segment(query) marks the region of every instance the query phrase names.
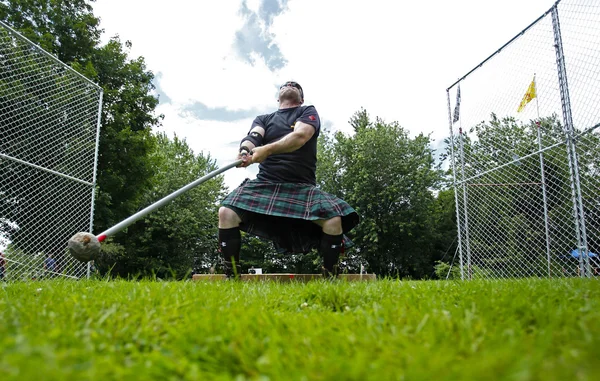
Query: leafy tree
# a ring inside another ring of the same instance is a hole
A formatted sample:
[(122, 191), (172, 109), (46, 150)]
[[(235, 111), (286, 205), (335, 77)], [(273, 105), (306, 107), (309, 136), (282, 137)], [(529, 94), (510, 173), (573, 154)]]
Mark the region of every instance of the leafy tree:
[[(162, 278), (174, 276), (180, 278), (193, 272), (200, 272), (216, 262), (218, 255), (217, 238), (218, 202), (224, 195), (223, 176), (218, 176), (199, 185), (176, 198), (129, 227), (124, 234), (118, 234), (117, 241), (121, 243), (123, 249), (116, 249), (114, 244), (100, 261), (101, 271), (110, 271), (115, 275), (126, 276), (132, 274), (145, 276), (156, 275)], [(214, 160), (201, 154), (195, 155), (187, 143), (176, 136), (171, 141), (164, 133), (157, 134), (157, 149), (149, 158), (157, 170), (152, 180), (152, 188), (142, 196), (144, 207), (153, 203), (216, 169), (216, 165)]]
[(347, 136), (340, 132), (331, 137), (324, 136), (321, 140), (318, 171), (317, 175), (319, 184), (324, 190), (342, 197), (354, 207), (361, 217), (361, 222), (352, 233), (351, 237), (356, 245), (348, 254), (349, 269), (356, 270), (361, 262), (367, 262), (369, 270), (378, 274), (418, 278), (430, 275), (433, 270), (434, 261), (440, 258), (435, 246), (436, 200), (433, 192), (441, 183), (442, 173), (435, 165), (429, 137), (422, 134), (412, 138), (408, 136), (408, 132), (397, 123), (387, 123), (378, 118), (373, 123), (365, 110), (361, 110), (351, 118), (350, 123), (354, 130), (354, 136)]
[(37, 44), (50, 53), (56, 55), (58, 59), (69, 65), (77, 64), (79, 68), (88, 66), (91, 56), (99, 44), (102, 31), (99, 27), (100, 20), (94, 16), (92, 6), (88, 3), (96, 0), (76, 0), (0, 0), (0, 19), (21, 33), (28, 39)]
[[(103, 86), (104, 92), (98, 162), (98, 192), (95, 208), (95, 230), (102, 231), (134, 213), (140, 206), (144, 192), (149, 188), (155, 169), (148, 157), (155, 149), (155, 139), (152, 133), (152, 128), (160, 126), (163, 117), (153, 114), (159, 100), (152, 94), (154, 77), (152, 72), (147, 71), (142, 57), (129, 61), (128, 54), (117, 36), (106, 45), (97, 49), (92, 59), (96, 73), (96, 79)], [(130, 47), (131, 43), (126, 43), (125, 47)]]
[[(455, 206), (455, 198), (453, 189), (445, 189), (438, 192), (434, 202), (432, 219), (434, 228), (432, 234), (433, 249), (434, 251), (433, 258), (441, 258), (440, 261), (444, 260), (450, 264), (458, 246), (457, 235), (456, 213)], [(439, 276), (439, 273), (436, 269), (433, 275)]]
[[(95, 231), (102, 231), (130, 215), (144, 202), (143, 195), (150, 186), (155, 171), (148, 157), (154, 150), (155, 140), (151, 133), (152, 128), (160, 126), (161, 118), (153, 113), (159, 101), (153, 94), (153, 73), (147, 70), (143, 57), (130, 60), (127, 53), (132, 43), (127, 42), (123, 45), (117, 35), (104, 46), (100, 46), (101, 29), (89, 3), (83, 0), (2, 0), (0, 4), (0, 20), (4, 21), (62, 61), (101, 86), (104, 90), (97, 178), (98, 192), (95, 208)], [(51, 97), (41, 98), (36, 92), (36, 86), (60, 89), (64, 84), (64, 70), (57, 65), (49, 68), (32, 62), (17, 69), (9, 58), (0, 63), (5, 66), (3, 72), (26, 70), (31, 74), (0, 79), (0, 95), (3, 115), (26, 113), (38, 115), (40, 120), (61, 120), (69, 111), (76, 97), (58, 107)], [(77, 164), (77, 156), (86, 148), (58, 132), (49, 133), (46, 126), (27, 126), (5, 124), (0, 132), (2, 142), (9, 142), (13, 147), (28, 143), (26, 136), (41, 136), (35, 157), (24, 158), (46, 167), (69, 174), (69, 168), (57, 167), (55, 158), (70, 155)], [(10, 238), (14, 245), (31, 241), (32, 234), (40, 231), (37, 225), (16, 220), (25, 199), (55, 199), (66, 193), (59, 183), (44, 188), (28, 185), (20, 181), (12, 185), (0, 200), (3, 218), (0, 224), (1, 231)], [(55, 247), (50, 250), (60, 253), (73, 231), (65, 221), (61, 221), (57, 202), (43, 207), (28, 204), (27, 218), (31, 221), (46, 224), (44, 231), (54, 239)], [(11, 54), (16, 56), (31, 53), (25, 47), (2, 53), (6, 59)], [(31, 169), (20, 169), (23, 173), (15, 174), (15, 178), (31, 178)], [(8, 173), (16, 168), (13, 163), (3, 163), (2, 173)], [(54, 147), (67, 147), (58, 153)], [(15, 93), (19, 94), (19, 99), (10, 98)], [(9, 37), (5, 32), (1, 37), (5, 39)], [(10, 127), (12, 132), (5, 130)]]

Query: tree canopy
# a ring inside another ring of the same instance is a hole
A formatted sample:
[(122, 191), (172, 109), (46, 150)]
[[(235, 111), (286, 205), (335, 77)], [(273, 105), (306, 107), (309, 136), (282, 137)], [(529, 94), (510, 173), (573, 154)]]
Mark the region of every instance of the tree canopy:
[(436, 165), (429, 137), (421, 134), (411, 138), (406, 130), (396, 122), (388, 123), (377, 117), (373, 122), (364, 108), (349, 120), (354, 133), (351, 137), (337, 131), (333, 136), (324, 134), (320, 145), (318, 181), (323, 190), (338, 195), (354, 207), (361, 217), (361, 222), (352, 233), (351, 239), (357, 244), (347, 259), (349, 267), (355, 270), (361, 263), (367, 265), (370, 271), (383, 275), (420, 278), (431, 275), (433, 263), (441, 257), (440, 248), (446, 248), (451, 242), (450, 236), (437, 228), (443, 225), (453, 231), (448, 222), (452, 219), (453, 203), (446, 193), (441, 193), (441, 198), (435, 197), (443, 178), (442, 170)]

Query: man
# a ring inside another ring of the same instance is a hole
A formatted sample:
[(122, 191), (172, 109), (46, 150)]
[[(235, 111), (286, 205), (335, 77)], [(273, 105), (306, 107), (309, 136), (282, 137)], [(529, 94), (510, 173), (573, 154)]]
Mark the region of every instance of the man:
[(259, 162), (259, 172), (255, 180), (247, 179), (224, 199), (219, 210), (219, 244), (224, 260), (226, 276), (230, 277), (240, 273), (240, 252), (241, 244), (240, 231), (272, 240), (277, 250), (292, 253), (306, 253), (315, 248), (319, 249), (323, 262), (322, 271), (324, 275), (333, 277), (337, 275), (337, 263), (345, 243), (350, 242), (343, 236), (359, 222), (359, 216), (346, 202), (316, 188), (317, 139), (320, 132), (320, 118), (314, 106), (302, 106), (304, 99), (303, 89), (298, 83), (289, 81), (279, 88), (279, 109), (272, 113), (256, 117), (247, 136), (242, 139), (237, 158), (242, 160), (241, 168)]
[(46, 258), (44, 262), (44, 269), (48, 272), (50, 277), (53, 277), (54, 275), (55, 270), (56, 262), (51, 253), (48, 253)]

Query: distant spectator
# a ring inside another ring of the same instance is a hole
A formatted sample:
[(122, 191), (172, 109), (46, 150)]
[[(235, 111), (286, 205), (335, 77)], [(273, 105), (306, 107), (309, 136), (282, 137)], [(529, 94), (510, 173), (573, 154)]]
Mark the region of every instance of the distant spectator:
[(52, 276), (55, 271), (56, 266), (56, 262), (51, 253), (49, 253), (44, 263), (44, 269), (51, 274), (49, 275)]
[(1, 251), (0, 253), (0, 280), (3, 280), (5, 276), (5, 271), (6, 261), (3, 253)]
[(597, 256), (592, 258), (590, 258), (590, 263), (592, 270), (592, 274), (595, 276), (600, 276), (600, 261)]

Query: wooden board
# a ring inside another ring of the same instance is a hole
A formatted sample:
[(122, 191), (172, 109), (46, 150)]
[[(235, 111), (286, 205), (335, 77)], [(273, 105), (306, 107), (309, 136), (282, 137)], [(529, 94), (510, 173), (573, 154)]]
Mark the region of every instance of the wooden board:
[[(270, 281), (289, 282), (294, 281), (301, 282), (305, 282), (322, 279), (322, 275), (318, 274), (302, 274), (281, 273), (277, 274), (241, 274), (241, 281), (255, 282), (260, 281)], [(337, 277), (341, 280), (350, 281), (372, 281), (376, 280), (376, 274), (342, 274)], [(224, 274), (193, 274), (193, 281), (224, 281), (226, 278)]]

